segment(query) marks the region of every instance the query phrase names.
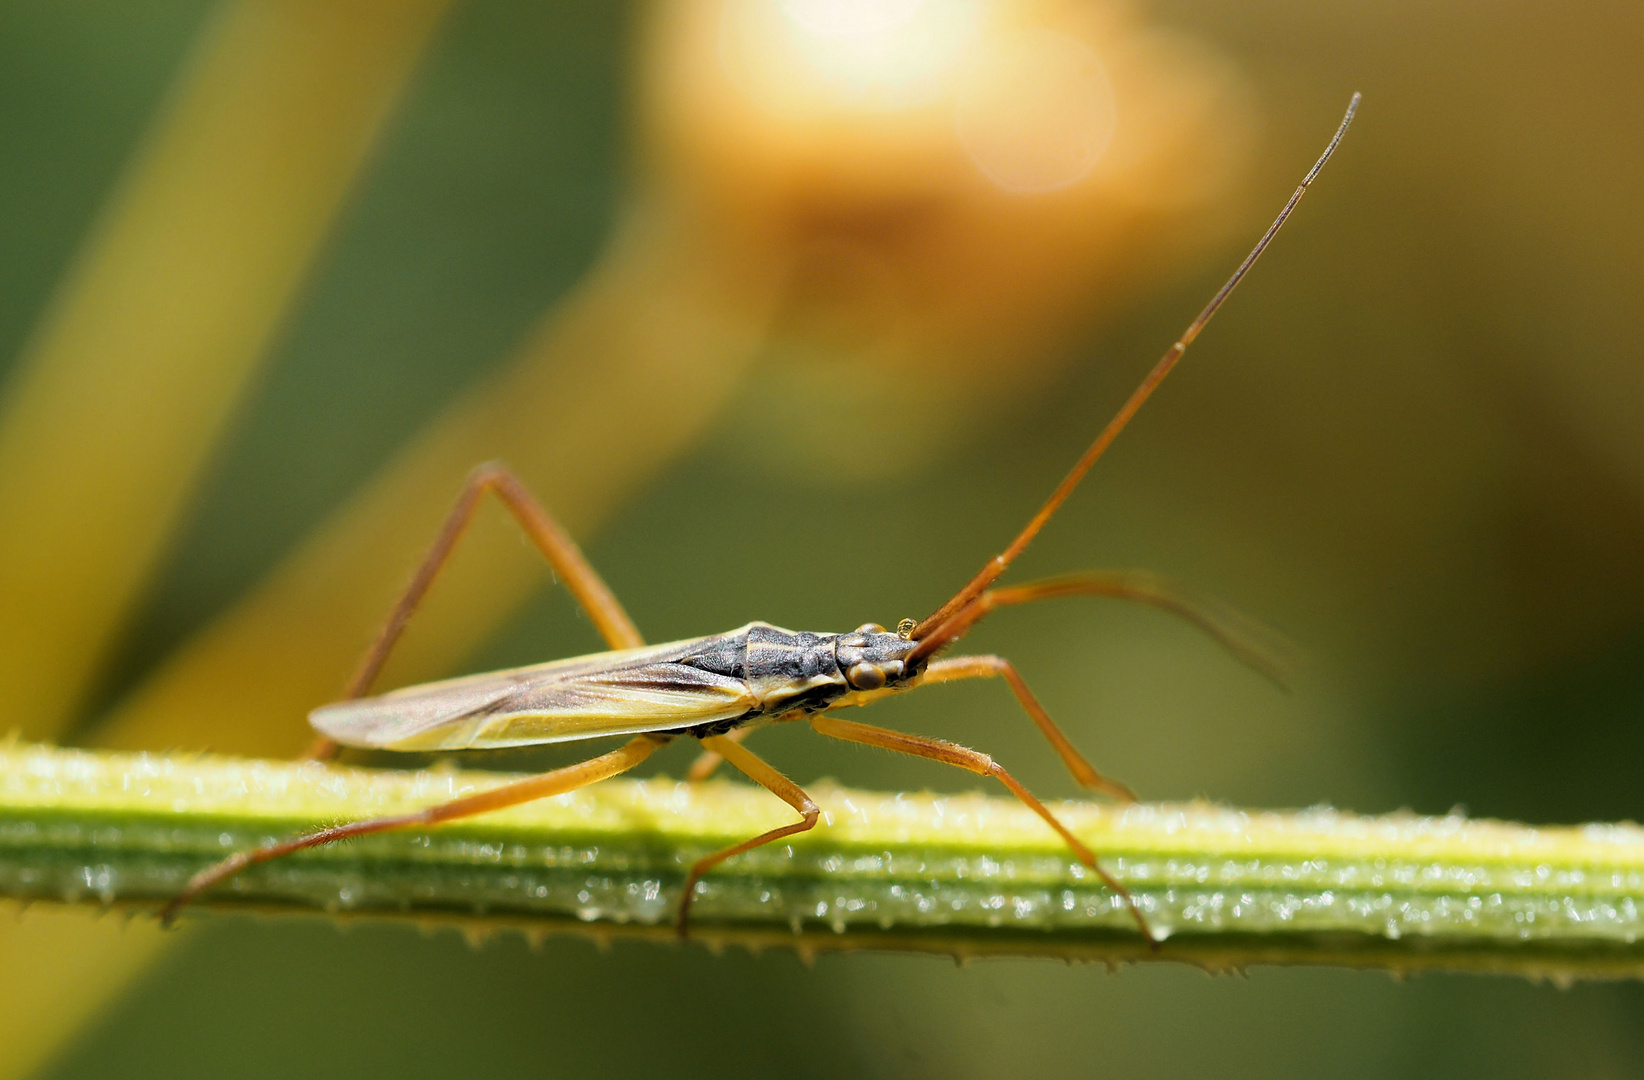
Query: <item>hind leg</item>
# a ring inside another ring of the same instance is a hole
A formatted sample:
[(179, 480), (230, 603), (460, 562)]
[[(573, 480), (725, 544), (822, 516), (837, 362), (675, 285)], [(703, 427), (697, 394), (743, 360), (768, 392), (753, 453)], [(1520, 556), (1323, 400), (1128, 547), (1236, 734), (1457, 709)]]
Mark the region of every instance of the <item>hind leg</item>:
[[(365, 695), (377, 677), (421, 601), (452, 554), (486, 492), (495, 493), (547, 559), (555, 574), (594, 623), (612, 650), (643, 646), (644, 640), (618, 600), (567, 533), (514, 473), (499, 462), (484, 463), (471, 473), (435, 539), (347, 685), (340, 700), (348, 700)], [(328, 759), (339, 749), (335, 742), (321, 736), (307, 750), (305, 758)]]

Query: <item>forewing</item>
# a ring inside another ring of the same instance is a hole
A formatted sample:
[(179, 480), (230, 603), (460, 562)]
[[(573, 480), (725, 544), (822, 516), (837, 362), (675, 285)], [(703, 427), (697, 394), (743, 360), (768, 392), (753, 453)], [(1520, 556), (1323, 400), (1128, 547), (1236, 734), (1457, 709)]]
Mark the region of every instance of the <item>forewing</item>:
[(411, 687), (385, 695), (323, 706), (309, 716), (314, 728), (343, 745), (400, 750), (444, 750), (498, 748), (578, 740), (601, 736), (678, 730), (739, 716), (756, 707), (755, 699), (744, 682), (677, 662), (698, 641), (611, 653)]

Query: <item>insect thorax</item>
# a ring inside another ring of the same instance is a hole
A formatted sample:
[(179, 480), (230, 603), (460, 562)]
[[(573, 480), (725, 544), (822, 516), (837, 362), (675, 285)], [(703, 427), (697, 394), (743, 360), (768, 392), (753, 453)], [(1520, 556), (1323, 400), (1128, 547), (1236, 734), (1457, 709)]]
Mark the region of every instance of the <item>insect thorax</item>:
[(745, 682), (759, 704), (741, 716), (690, 730), (694, 736), (720, 734), (761, 718), (789, 713), (802, 714), (820, 712), (858, 690), (874, 690), (904, 682), (908, 676), (903, 660), (914, 644), (873, 624), (847, 634), (796, 632), (756, 621), (738, 631), (704, 643), (702, 650), (682, 662)]

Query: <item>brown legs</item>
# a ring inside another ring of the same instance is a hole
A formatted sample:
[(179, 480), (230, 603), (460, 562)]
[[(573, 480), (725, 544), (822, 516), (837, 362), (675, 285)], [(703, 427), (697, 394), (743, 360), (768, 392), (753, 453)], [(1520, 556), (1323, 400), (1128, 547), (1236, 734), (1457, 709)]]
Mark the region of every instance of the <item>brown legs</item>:
[(1060, 730), (1028, 688), (1015, 668), (1009, 661), (997, 656), (983, 655), (948, 658), (932, 662), (916, 683), (921, 685), (975, 678), (1004, 677), (1022, 706), (1052, 745), (1078, 783), (1087, 789), (1100, 791), (1120, 801), (1133, 802), (1137, 798), (1128, 786), (1105, 777), (1092, 767)]
[[(923, 640), (915, 656), (929, 657), (958, 640), (977, 622), (997, 608), (1068, 596), (1098, 596), (1144, 603), (1182, 617), (1207, 633), (1239, 660), (1284, 688), (1295, 663), (1293, 646), (1275, 631), (1215, 600), (1191, 597), (1165, 577), (1141, 569), (1087, 572), (1017, 586), (986, 590), (950, 617)], [(1124, 801), (1135, 801), (1131, 789), (1098, 773), (1061, 733), (1009, 662), (993, 655), (934, 660), (915, 685), (984, 677), (1002, 676), (1080, 784)], [(709, 751), (697, 758), (686, 778), (699, 782), (711, 776), (722, 759)], [(730, 736), (739, 740), (749, 732), (743, 728)]]
[[(724, 759), (721, 755), (710, 750), (704, 750), (694, 761), (686, 773), (686, 781), (693, 783), (703, 782), (710, 778)], [(728, 733), (724, 738), (740, 743), (752, 732), (753, 728), (741, 728)]]
[(938, 761), (1000, 780), (1011, 792), (1055, 830), (1070, 847), (1079, 861), (1096, 873), (1107, 886), (1126, 900), (1130, 913), (1144, 935), (1157, 946), (1157, 941), (1131, 893), (1099, 865), (1093, 852), (1074, 836), (1046, 807), (988, 755), (944, 741), (838, 719), (824, 715), (811, 717), (810, 724), (821, 734), (846, 741), (868, 745)]
[(169, 925), (183, 907), (203, 891), (250, 866), (309, 848), (349, 838), (398, 828), (436, 824), (576, 790), (634, 768), (667, 741), (665, 737), (640, 736), (614, 751), (583, 762), (404, 815), (364, 820), (326, 829), (237, 854), (194, 876), (182, 892), (161, 911), (161, 923)]
[(741, 746), (739, 741), (726, 736), (710, 736), (700, 740), (709, 752), (729, 762), (757, 783), (774, 793), (803, 817), (801, 821), (774, 829), (700, 859), (693, 864), (686, 878), (679, 906), (676, 927), (681, 938), (687, 934), (689, 910), (698, 882), (704, 873), (731, 857), (782, 838), (809, 830), (815, 826), (821, 810), (803, 790), (768, 764)]
[[(345, 701), (368, 691), (422, 599), (449, 558), (486, 492), (495, 492), (529, 535), (613, 649), (638, 647), (644, 641), (625, 611), (571, 539), (509, 470), (493, 462), (472, 473), (436, 538), (346, 688)], [(161, 914), (167, 924), (191, 899), (248, 866), (335, 841), (398, 828), (432, 825), (577, 789), (634, 768), (668, 739), (641, 735), (619, 749), (590, 760), (410, 814), (366, 820), (319, 831), (232, 856), (195, 876)], [(918, 655), (927, 656), (954, 641), (993, 608), (1064, 595), (1108, 595), (1143, 600), (1188, 616), (1248, 660), (1236, 629), (1140, 575), (1094, 574), (1018, 587), (983, 591), (945, 620), (921, 643)], [(698, 860), (688, 872), (678, 911), (678, 930), (683, 937), (696, 887), (704, 873), (735, 855), (814, 827), (821, 811), (803, 790), (739, 744), (749, 729), (701, 739), (705, 751), (689, 772), (691, 780), (705, 779), (723, 759), (791, 805), (802, 818)], [(949, 743), (825, 717), (812, 717), (813, 728), (826, 735), (938, 760), (998, 779), (1063, 837), (1078, 858), (1128, 902), (1141, 931), (1152, 936), (1131, 895), (1097, 863), (1095, 856), (1006, 771), (986, 755)], [(930, 663), (919, 683), (1002, 676), (1080, 783), (1123, 799), (1135, 798), (1126, 787), (1100, 775), (1065, 738), (1008, 661), (992, 656), (950, 658)], [(329, 758), (338, 746), (321, 738), (307, 756)]]
[[(449, 558), (486, 492), (494, 492), (540, 549), (558, 577), (589, 616), (612, 650), (643, 646), (644, 640), (622, 606), (572, 540), (512, 472), (499, 462), (480, 465), (470, 475), (434, 541), (344, 690), (341, 701), (361, 697), (370, 688), (422, 599)], [(304, 755), (310, 759), (330, 759), (339, 747), (332, 740), (319, 737)]]
[[(181, 909), (203, 892), (250, 866), (335, 841), (401, 828), (434, 825), (580, 789), (634, 768), (668, 741), (667, 736), (640, 736), (614, 751), (583, 762), (404, 815), (365, 820), (321, 830), (231, 856), (194, 876), (180, 894), (168, 903), (159, 916), (163, 925), (172, 923)], [(689, 909), (699, 880), (706, 872), (735, 855), (814, 827), (821, 813), (817, 804), (797, 785), (728, 736), (703, 738), (703, 745), (789, 804), (802, 818), (697, 860), (688, 872), (678, 908), (677, 929), (682, 938), (687, 933)]]
[[(360, 697), (370, 688), (417, 607), (449, 558), (485, 493), (494, 491), (546, 557), (554, 572), (587, 613), (613, 650), (644, 645), (643, 639), (621, 605), (572, 540), (513, 473), (495, 461), (475, 468), (413, 577), (362, 660), (343, 695), (343, 701)], [(195, 876), (161, 913), (161, 922), (169, 924), (192, 898), (248, 866), (322, 844), (396, 828), (434, 824), (574, 790), (629, 770), (667, 742), (666, 737), (640, 736), (616, 751), (535, 777), (402, 816), (365, 820), (327, 829), (232, 856)], [(312, 744), (304, 757), (323, 760), (334, 755), (338, 744), (322, 736)]]
[[(318, 831), (231, 856), (195, 876), (161, 913), (162, 924), (169, 925), (184, 906), (204, 891), (252, 865), (336, 841), (400, 828), (434, 825), (576, 790), (623, 773), (639, 764), (669, 740), (664, 736), (639, 736), (615, 751), (577, 764), (441, 804), (414, 813), (355, 822)], [(803, 818), (697, 860), (688, 871), (678, 910), (677, 927), (681, 937), (687, 933), (688, 913), (698, 882), (705, 873), (731, 857), (767, 843), (814, 828), (821, 809), (800, 787), (729, 737), (703, 738), (703, 745), (792, 806)]]
[[(1093, 852), (1075, 837), (1045, 806), (990, 756), (949, 742), (889, 730), (821, 715), (808, 718), (813, 728), (823, 735), (939, 761), (982, 775), (996, 778), (1058, 833), (1082, 863), (1093, 871), (1111, 890), (1125, 899), (1131, 915), (1145, 937), (1158, 945), (1132, 894), (1099, 864)], [(706, 751), (693, 768), (693, 775), (706, 764), (706, 773), (723, 758), (785, 801), (803, 816), (801, 821), (772, 830), (697, 861), (688, 874), (680, 904), (677, 927), (682, 936), (686, 933), (688, 913), (697, 882), (705, 872), (728, 858), (759, 846), (815, 827), (820, 810), (805, 792), (741, 745), (737, 736), (750, 729), (742, 729), (729, 735), (701, 739)], [(943, 662), (942, 673), (934, 681), (1002, 674), (1016, 687), (1021, 683), (1008, 663), (993, 657), (975, 657)], [(1061, 736), (1046, 716), (1040, 725), (1060, 750), (1066, 745), (1070, 769), (1077, 762), (1103, 785), (1128, 791), (1095, 773)], [(1018, 695), (1037, 722), (1044, 712), (1022, 686)]]
[[(1166, 579), (1145, 571), (1099, 571), (984, 591), (944, 620), (924, 638), (909, 661), (929, 657), (961, 638), (975, 623), (997, 608), (1068, 596), (1101, 596), (1142, 602), (1183, 617), (1209, 634), (1239, 659), (1283, 686), (1291, 664), (1287, 644), (1273, 632), (1229, 608), (1210, 601), (1190, 599)], [(994, 655), (932, 660), (914, 685), (996, 676), (1004, 678), (1024, 708), (1081, 785), (1125, 801), (1135, 800), (1129, 788), (1098, 773), (1054, 724), (1010, 662)]]
[[(196, 875), (161, 913), (162, 924), (171, 924), (180, 910), (198, 895), (249, 866), (339, 840), (401, 828), (434, 825), (576, 790), (622, 773), (640, 764), (668, 740), (662, 737), (640, 736), (614, 751), (580, 763), (404, 815), (353, 822), (239, 853)], [(1109, 888), (1126, 899), (1131, 913), (1144, 935), (1153, 940), (1151, 930), (1129, 891), (1099, 865), (1094, 854), (1038, 800), (988, 755), (942, 741), (817, 715), (810, 722), (820, 734), (943, 762), (998, 779), (1063, 838), (1080, 862), (1094, 871)], [(802, 818), (697, 860), (687, 874), (678, 908), (677, 927), (680, 936), (687, 934), (689, 909), (702, 875), (726, 860), (754, 848), (814, 828), (821, 814), (818, 805), (797, 785), (734, 740), (719, 736), (704, 738), (702, 744), (790, 805)]]
[[(1011, 662), (997, 656), (983, 655), (948, 658), (933, 661), (911, 686), (917, 686), (975, 678), (1000, 677), (1005, 679), (1020, 703), (1062, 759), (1077, 782), (1088, 790), (1099, 791), (1117, 800), (1128, 802), (1136, 801), (1136, 795), (1127, 785), (1101, 775), (1069, 741), (1028, 688)], [(687, 772), (686, 779), (691, 782), (705, 781), (712, 775), (724, 758), (709, 749), (698, 757)], [(740, 743), (755, 729), (742, 727), (724, 737)]]

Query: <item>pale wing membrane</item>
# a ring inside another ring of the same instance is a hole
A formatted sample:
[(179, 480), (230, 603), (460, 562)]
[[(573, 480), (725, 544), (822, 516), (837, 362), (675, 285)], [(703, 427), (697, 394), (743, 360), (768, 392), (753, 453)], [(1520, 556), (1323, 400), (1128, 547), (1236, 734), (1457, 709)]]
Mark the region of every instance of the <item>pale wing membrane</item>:
[(590, 656), (411, 687), (385, 695), (328, 705), (312, 712), (310, 721), (316, 729), (343, 745), (396, 750), (487, 749), (676, 730), (741, 716), (757, 705), (745, 682), (677, 662), (700, 646), (701, 640)]

